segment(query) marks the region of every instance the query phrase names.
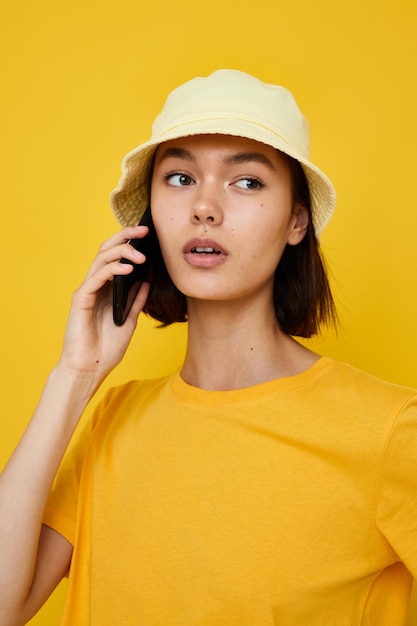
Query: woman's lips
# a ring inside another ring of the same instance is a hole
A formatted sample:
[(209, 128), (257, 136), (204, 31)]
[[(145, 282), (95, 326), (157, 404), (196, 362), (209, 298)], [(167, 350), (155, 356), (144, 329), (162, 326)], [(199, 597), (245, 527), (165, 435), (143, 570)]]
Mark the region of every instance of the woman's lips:
[(208, 239), (195, 238), (188, 242), (186, 244), (183, 249), (184, 257), (187, 262), (195, 267), (210, 268), (224, 263), (228, 256), (228, 252), (214, 240)]

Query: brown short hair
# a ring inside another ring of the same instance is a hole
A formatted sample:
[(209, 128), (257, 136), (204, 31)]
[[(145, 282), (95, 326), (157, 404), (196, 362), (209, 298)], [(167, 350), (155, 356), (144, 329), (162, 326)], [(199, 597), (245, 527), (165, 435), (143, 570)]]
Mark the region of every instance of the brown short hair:
[(307, 180), (302, 167), (297, 160), (287, 157), (292, 175), (293, 185), (293, 197), (294, 203), (300, 203), (307, 209), (309, 220), (306, 234), (298, 245), (287, 245), (275, 273), (274, 286), (274, 302), (277, 319), (282, 330), (290, 335), (308, 338), (318, 333), (322, 325), (331, 324), (337, 325), (337, 313), (329, 282), (325, 261), (322, 255), (315, 234), (312, 219), (310, 194)]
[[(276, 316), (281, 329), (289, 335), (308, 338), (317, 333), (322, 325), (336, 322), (337, 316), (324, 261), (314, 231), (312, 219), (310, 194), (306, 177), (300, 163), (284, 154), (289, 164), (293, 182), (293, 195), (294, 203), (301, 203), (308, 211), (309, 221), (306, 234), (301, 242), (295, 246), (287, 245), (275, 273), (273, 296)], [(187, 321), (187, 309), (186, 298), (173, 283), (168, 273), (158, 243), (153, 254), (151, 273), (149, 279), (151, 287), (149, 295), (143, 311), (160, 322), (163, 327), (174, 323)]]

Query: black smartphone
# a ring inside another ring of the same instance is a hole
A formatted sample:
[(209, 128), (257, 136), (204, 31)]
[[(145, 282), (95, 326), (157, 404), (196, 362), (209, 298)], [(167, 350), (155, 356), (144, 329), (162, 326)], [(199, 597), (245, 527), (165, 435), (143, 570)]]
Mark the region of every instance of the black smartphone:
[(134, 264), (129, 260), (122, 258), (119, 262), (132, 264), (134, 268), (129, 275), (115, 275), (113, 281), (113, 315), (114, 323), (119, 326), (123, 325), (141, 285), (143, 282), (148, 280), (151, 266), (152, 250), (155, 245), (156, 235), (152, 219), (150, 206), (148, 206), (138, 224), (148, 226), (149, 230), (148, 234), (143, 238), (130, 240), (129, 243), (146, 256), (146, 261), (142, 264)]

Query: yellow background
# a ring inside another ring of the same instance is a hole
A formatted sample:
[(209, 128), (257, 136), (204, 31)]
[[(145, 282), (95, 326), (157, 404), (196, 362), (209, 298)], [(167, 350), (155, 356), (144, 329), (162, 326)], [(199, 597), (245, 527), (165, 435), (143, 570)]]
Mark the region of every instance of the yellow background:
[[(338, 211), (321, 239), (330, 264), (341, 321), (339, 334), (330, 333), (313, 343), (316, 348), (389, 380), (417, 387), (416, 349), (417, 345), (416, 305), (417, 301), (416, 115), (417, 3), (413, 0), (353, 0), (346, 2), (303, 0), (232, 0), (188, 1), (98, 0), (3, 0), (0, 7), (1, 43), (1, 216), (1, 292), (0, 325), (2, 405), (1, 414), (0, 463), (5, 462), (27, 423), (48, 372), (58, 358), (71, 292), (79, 284), (99, 243), (118, 228), (108, 206), (108, 195), (119, 179), (121, 156), (149, 135), (152, 120), (171, 88), (198, 74), (204, 75), (219, 67), (239, 68), (290, 88), (311, 123), (312, 159), (331, 177), (338, 191)], [(150, 321), (143, 320), (123, 364), (112, 374), (103, 389), (126, 378), (160, 375), (180, 363), (184, 349), (184, 327), (156, 331)], [(64, 583), (31, 624), (50, 626), (58, 624), (64, 589)], [(415, 600), (408, 623), (417, 621)]]

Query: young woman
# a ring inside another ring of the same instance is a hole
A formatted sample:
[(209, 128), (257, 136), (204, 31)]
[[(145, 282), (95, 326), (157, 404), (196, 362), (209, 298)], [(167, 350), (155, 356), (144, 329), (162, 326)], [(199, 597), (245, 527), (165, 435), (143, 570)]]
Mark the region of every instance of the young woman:
[[(62, 624), (172, 626), (350, 625), (399, 626), (404, 620), (413, 575), (417, 575), (416, 508), (417, 395), (413, 390), (391, 385), (307, 349), (293, 338), (310, 336), (336, 317), (317, 238), (333, 212), (335, 199), (331, 182), (308, 159), (308, 128), (289, 91), (237, 71), (221, 70), (175, 89), (154, 125), (152, 139), (126, 156), (121, 183), (112, 196), (113, 211), (125, 227), (102, 246), (73, 301), (61, 357), (50, 376), (32, 421), (0, 479), (0, 580), (1, 626), (23, 624), (34, 614), (63, 576), (70, 576)], [(181, 370), (160, 380), (132, 381), (108, 393), (90, 422), (65, 451), (84, 408), (108, 373), (122, 359), (142, 310), (165, 324), (188, 321), (188, 350)], [(136, 225), (149, 203), (157, 239), (149, 282), (143, 283), (124, 325), (113, 324), (111, 282), (115, 275), (133, 271), (120, 257), (140, 265), (145, 259), (128, 241), (148, 236), (148, 227)]]

